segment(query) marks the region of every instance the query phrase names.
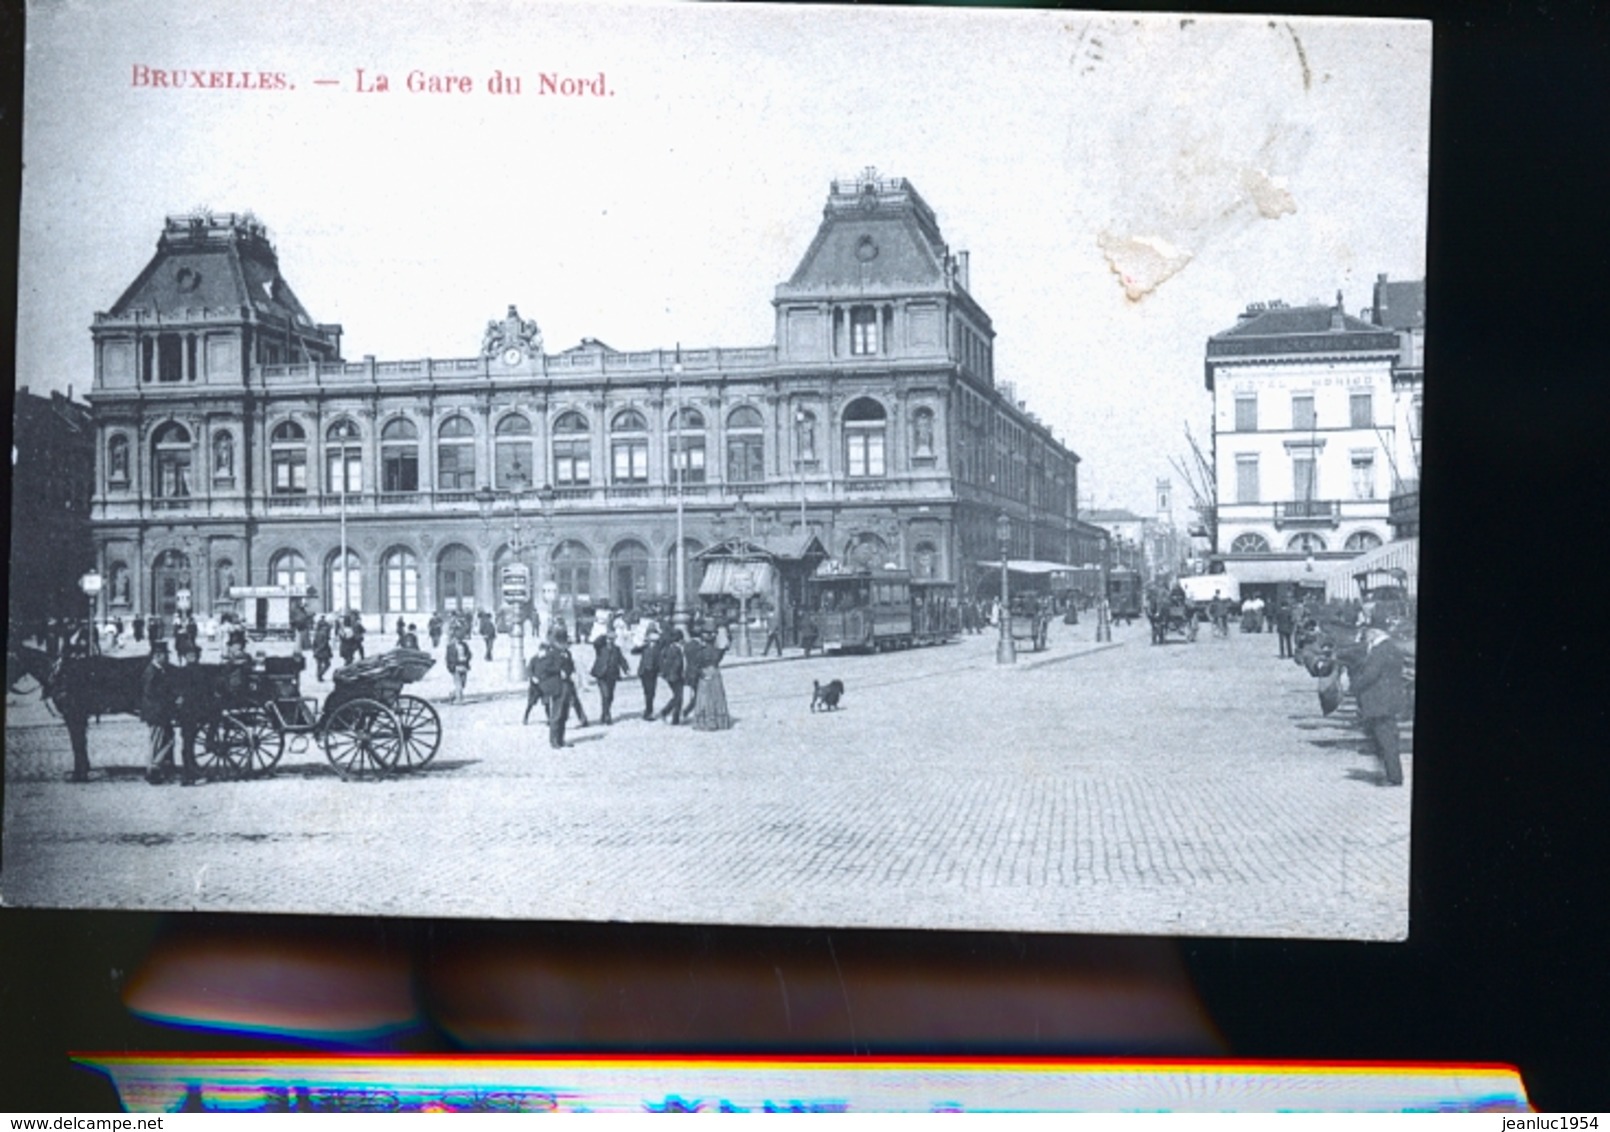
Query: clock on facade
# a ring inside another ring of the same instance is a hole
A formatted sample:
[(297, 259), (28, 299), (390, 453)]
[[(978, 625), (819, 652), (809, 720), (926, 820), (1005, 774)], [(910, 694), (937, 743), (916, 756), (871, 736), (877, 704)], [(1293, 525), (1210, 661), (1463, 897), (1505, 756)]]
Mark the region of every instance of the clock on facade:
[(518, 364), (524, 356), (523, 351), (516, 347), (512, 346), (504, 350), (502, 357), (504, 364), (512, 367)]

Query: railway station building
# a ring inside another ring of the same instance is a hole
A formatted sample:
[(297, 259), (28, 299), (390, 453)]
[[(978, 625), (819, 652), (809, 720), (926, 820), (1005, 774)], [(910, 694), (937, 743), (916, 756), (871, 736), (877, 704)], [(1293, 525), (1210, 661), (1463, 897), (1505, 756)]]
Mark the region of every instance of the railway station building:
[(1100, 551), (1077, 516), (1078, 457), (995, 376), (993, 322), (969, 286), (968, 255), (945, 244), (934, 212), (909, 181), (866, 174), (831, 184), (819, 229), (793, 274), (774, 289), (775, 339), (763, 345), (618, 351), (593, 338), (550, 352), (536, 323), (511, 304), (483, 328), (465, 327), (467, 354), (406, 360), (344, 359), (341, 326), (316, 322), (288, 285), (264, 224), (247, 214), (169, 216), (150, 262), (93, 325), (96, 457), (92, 531), (98, 568), (107, 580), (101, 614), (170, 614), (183, 601), (202, 614), (232, 611), (237, 587), (312, 586), (314, 609), (360, 608), (373, 624), (443, 609), (499, 607), (507, 565), (525, 566), (532, 588), (551, 582), (565, 605), (628, 608), (675, 590), (677, 500), (682, 502), (687, 595), (698, 595), (711, 548), (740, 538), (767, 546), (782, 578), (789, 548), (815, 548), (848, 564), (898, 565), (918, 576), (968, 585), (980, 561), (998, 559), (997, 517), (1010, 517), (1011, 556), (1073, 562)]

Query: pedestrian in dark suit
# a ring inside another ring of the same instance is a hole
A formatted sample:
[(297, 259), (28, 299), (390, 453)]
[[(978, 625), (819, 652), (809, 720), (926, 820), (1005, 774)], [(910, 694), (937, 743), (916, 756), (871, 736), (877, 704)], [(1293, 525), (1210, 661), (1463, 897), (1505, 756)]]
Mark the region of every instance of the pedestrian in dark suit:
[(539, 644), (537, 653), (528, 664), (528, 699), (521, 725), (527, 724), (533, 707), (539, 702), (543, 704), (546, 717), (551, 720), (552, 713), (544, 687), (552, 688), (552, 681), (558, 670), (558, 663), (550, 641), (544, 640)]
[(1276, 613), (1275, 624), (1278, 637), (1278, 657), (1289, 658), (1294, 655), (1293, 642), (1293, 635), (1295, 624), (1295, 617), (1289, 601), (1282, 601)]
[(549, 715), (549, 745), (557, 750), (566, 746), (565, 733), (570, 703), (569, 684), (564, 673), (562, 656), (567, 654), (551, 644), (546, 644), (533, 669), (539, 693), (542, 697)]
[(779, 657), (783, 656), (783, 622), (781, 610), (773, 606), (768, 612), (766, 618), (767, 635), (762, 654), (763, 658), (769, 655), (771, 648), (775, 645)]
[(1360, 722), (1383, 766), (1385, 784), (1396, 786), (1403, 783), (1398, 726), (1398, 718), (1405, 706), (1405, 697), (1402, 653), (1385, 630), (1385, 617), (1372, 615), (1371, 625), (1366, 631), (1365, 650), (1362, 660), (1350, 668), (1350, 687), (1358, 702)]
[(148, 764), (146, 780), (154, 786), (166, 781), (173, 768), (174, 729), (173, 724), (175, 702), (172, 671), (168, 663), (169, 651), (165, 642), (154, 640), (151, 646), (150, 658), (141, 676), (139, 715), (148, 727)]
[(624, 655), (612, 636), (605, 635), (595, 640), (595, 656), (590, 672), (598, 684), (601, 703), (600, 716), (602, 725), (612, 725), (612, 706), (615, 688), (618, 679), (630, 674)]
[(668, 634), (667, 642), (661, 650), (658, 659), (659, 676), (664, 680), (671, 692), (671, 698), (657, 717), (664, 721), (668, 716), (673, 724), (680, 724), (682, 715), (685, 662), (684, 648), (681, 630), (673, 630)]
[(182, 786), (194, 786), (200, 778), (196, 760), (196, 743), (214, 708), (214, 671), (202, 666), (199, 646), (192, 645), (181, 656), (185, 663), (169, 670), (169, 674), (182, 756), (180, 781)]
[(645, 631), (643, 647), (638, 665), (638, 673), (644, 696), (643, 718), (646, 722), (655, 719), (654, 704), (657, 691), (660, 655), (667, 641), (656, 624), (651, 619)]

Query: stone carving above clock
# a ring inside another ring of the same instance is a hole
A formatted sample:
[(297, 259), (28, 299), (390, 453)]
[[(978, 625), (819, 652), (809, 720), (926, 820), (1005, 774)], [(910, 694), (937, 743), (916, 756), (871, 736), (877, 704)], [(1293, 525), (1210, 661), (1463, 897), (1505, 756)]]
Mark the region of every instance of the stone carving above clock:
[(542, 349), (542, 336), (535, 320), (520, 318), (516, 305), (510, 304), (504, 320), (489, 320), (483, 339), (481, 354), (488, 359), (500, 360), (507, 365), (516, 365), (529, 358), (539, 356)]

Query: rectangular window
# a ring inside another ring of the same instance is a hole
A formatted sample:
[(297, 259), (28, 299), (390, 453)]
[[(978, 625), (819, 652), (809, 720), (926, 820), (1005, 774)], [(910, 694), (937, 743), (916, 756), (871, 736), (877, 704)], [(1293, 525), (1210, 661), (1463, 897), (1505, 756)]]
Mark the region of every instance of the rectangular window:
[(275, 453), (272, 458), (273, 468), (272, 490), (274, 494), (305, 494), (307, 490), (306, 465), (307, 461), (306, 452), (302, 450)]
[(884, 434), (881, 430), (864, 432), (852, 432), (846, 437), (847, 451), (847, 472), (850, 477), (861, 478), (874, 478), (885, 476), (885, 453)]
[(1416, 395), (1411, 401), (1409, 419), (1409, 430), (1411, 439), (1417, 440), (1421, 437), (1422, 421), (1422, 398)]
[(357, 493), (362, 491), (362, 464), (361, 455), (357, 449), (337, 449), (327, 452), (327, 490), (331, 493)]
[(1256, 431), (1258, 427), (1257, 418), (1257, 401), (1256, 394), (1250, 395), (1237, 395), (1235, 399), (1235, 430), (1243, 432)]
[(418, 572), (414, 565), (410, 563), (391, 563), (387, 569), (386, 599), (389, 613), (410, 613), (419, 611), (418, 596)]
[(1300, 503), (1318, 499), (1317, 469), (1313, 455), (1295, 455), (1293, 459), (1293, 485), (1294, 499)]
[(1236, 457), (1236, 502), (1246, 504), (1259, 502), (1260, 487), (1259, 482), (1259, 463), (1257, 455), (1244, 455)]
[(590, 482), (590, 445), (584, 441), (557, 441), (554, 445), (554, 483), (563, 486), (587, 486)]
[(438, 490), (452, 491), (475, 490), (474, 449), (469, 445), (453, 444), (438, 445)]
[(728, 438), (728, 481), (739, 483), (758, 482), (764, 480), (763, 455), (763, 444), (759, 437), (736, 436)]
[(1372, 500), (1376, 498), (1375, 489), (1374, 455), (1371, 451), (1352, 454), (1351, 461), (1353, 498), (1357, 500)]
[(409, 448), (390, 451), (385, 454), (383, 460), (383, 490), (387, 492), (414, 492), (418, 490), (418, 458), (416, 449)]
[(693, 437), (672, 438), (670, 481), (675, 484), (680, 470), (683, 483), (692, 484), (706, 483), (705, 441), (703, 436)]
[(850, 324), (851, 336), (851, 354), (859, 356), (873, 355), (878, 353), (878, 328), (875, 308), (868, 306), (852, 308)]
[(1292, 398), (1292, 429), (1301, 430), (1311, 431), (1317, 427), (1313, 394), (1294, 394)]
[(1368, 429), (1374, 427), (1372, 395), (1368, 392), (1350, 394), (1350, 424), (1353, 429)]
[(646, 483), (648, 479), (648, 448), (646, 439), (619, 440), (613, 443), (613, 482), (618, 483)]

